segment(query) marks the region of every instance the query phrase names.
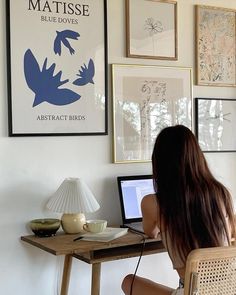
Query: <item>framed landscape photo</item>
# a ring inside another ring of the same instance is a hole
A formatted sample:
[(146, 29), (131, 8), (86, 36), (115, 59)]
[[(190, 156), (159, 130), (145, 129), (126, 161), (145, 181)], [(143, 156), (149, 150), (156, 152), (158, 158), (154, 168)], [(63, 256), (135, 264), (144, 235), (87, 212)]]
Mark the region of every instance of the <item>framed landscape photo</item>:
[(236, 99), (207, 98), (196, 98), (196, 132), (201, 149), (205, 152), (229, 152), (236, 151), (236, 139), (235, 135), (236, 117)]
[(19, 1), (13, 0), (6, 0), (7, 40), (8, 70), (9, 122), (9, 136), (81, 135), (107, 135), (107, 13), (106, 0), (87, 0), (74, 2), (66, 0), (62, 2), (50, 0), (46, 1), (26, 0)]
[(177, 43), (178, 38), (177, 29), (177, 1), (165, 0), (126, 0), (126, 39), (127, 55), (128, 57), (143, 58), (157, 59), (174, 60), (178, 60), (178, 47)]
[(192, 129), (192, 68), (167, 67), (136, 65), (112, 64), (113, 102), (113, 125), (114, 147), (114, 163), (131, 162), (145, 162), (150, 161), (154, 143), (159, 132), (165, 127), (180, 124), (184, 125)]
[(197, 71), (196, 76), (198, 85), (219, 86), (236, 86), (236, 10), (209, 6), (196, 5), (196, 63), (197, 61), (196, 67)]

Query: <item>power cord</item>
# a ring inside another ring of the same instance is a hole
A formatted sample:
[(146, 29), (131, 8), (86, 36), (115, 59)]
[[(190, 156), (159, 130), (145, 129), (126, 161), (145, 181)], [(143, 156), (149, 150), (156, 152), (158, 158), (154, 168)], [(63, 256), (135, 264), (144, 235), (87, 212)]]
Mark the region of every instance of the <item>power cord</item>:
[(134, 294), (133, 293), (133, 287), (135, 279), (140, 262), (143, 255), (144, 250), (145, 246), (146, 240), (145, 236), (141, 233), (137, 231), (134, 230), (134, 229), (130, 229), (128, 230), (136, 234), (141, 236), (142, 238), (142, 246), (139, 258), (134, 272), (131, 284), (130, 293), (130, 295)]

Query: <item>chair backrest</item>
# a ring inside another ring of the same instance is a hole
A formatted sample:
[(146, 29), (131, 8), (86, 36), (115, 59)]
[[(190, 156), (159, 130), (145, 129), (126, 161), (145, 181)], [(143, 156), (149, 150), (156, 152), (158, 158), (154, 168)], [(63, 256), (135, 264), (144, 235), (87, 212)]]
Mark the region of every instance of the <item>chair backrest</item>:
[(236, 295), (236, 246), (227, 246), (225, 247), (217, 247), (198, 249), (192, 251), (188, 256), (186, 264), (184, 295)]

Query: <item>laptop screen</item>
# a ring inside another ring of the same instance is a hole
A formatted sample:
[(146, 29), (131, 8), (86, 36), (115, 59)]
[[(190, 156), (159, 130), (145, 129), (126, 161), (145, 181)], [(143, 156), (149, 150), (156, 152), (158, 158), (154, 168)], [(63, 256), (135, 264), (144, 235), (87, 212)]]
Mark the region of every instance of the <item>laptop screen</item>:
[(120, 200), (121, 209), (123, 221), (124, 225), (126, 223), (142, 221), (141, 204), (142, 199), (145, 195), (154, 193), (153, 182), (152, 175), (137, 175), (133, 176), (121, 176), (117, 177), (118, 185)]

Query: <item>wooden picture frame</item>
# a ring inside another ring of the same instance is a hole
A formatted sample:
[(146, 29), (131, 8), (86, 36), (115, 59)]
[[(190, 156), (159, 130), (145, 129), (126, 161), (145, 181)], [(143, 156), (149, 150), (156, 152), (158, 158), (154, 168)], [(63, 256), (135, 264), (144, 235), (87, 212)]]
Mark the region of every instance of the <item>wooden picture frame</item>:
[(126, 42), (127, 56), (137, 58), (159, 59), (168, 60), (178, 60), (178, 47), (177, 18), (177, 1), (166, 0), (126, 0)]
[(224, 8), (210, 6), (196, 5), (195, 8), (196, 30), (196, 69), (197, 85), (215, 86), (236, 86), (236, 68), (235, 64), (236, 60), (236, 10)]
[(133, 162), (146, 162), (150, 161), (154, 143), (158, 134), (163, 128), (177, 124), (182, 124), (192, 129), (192, 68), (168, 67), (119, 64), (112, 64), (113, 102), (113, 121), (114, 163)]
[(236, 117), (236, 99), (216, 98), (196, 98), (195, 102), (196, 120), (196, 133), (201, 149), (205, 152), (236, 152), (236, 139), (235, 135)]
[(9, 136), (47, 136), (96, 135), (106, 135), (108, 131), (107, 114), (107, 5), (106, 0), (87, 0), (85, 4), (75, 4), (68, 0), (61, 2), (51, 0), (45, 1), (24, 1), (6, 0), (7, 40), (8, 74)]

